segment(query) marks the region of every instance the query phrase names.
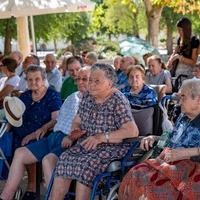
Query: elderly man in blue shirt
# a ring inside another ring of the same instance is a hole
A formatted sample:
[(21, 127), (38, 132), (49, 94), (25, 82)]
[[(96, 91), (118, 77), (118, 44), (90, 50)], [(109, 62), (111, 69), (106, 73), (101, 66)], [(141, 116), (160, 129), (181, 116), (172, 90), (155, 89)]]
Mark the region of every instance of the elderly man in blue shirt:
[(52, 54), (48, 54), (45, 56), (44, 63), (46, 65), (47, 79), (50, 86), (51, 87), (53, 87), (56, 91), (60, 92), (62, 84), (62, 75), (61, 73), (56, 66), (56, 59), (54, 55)]

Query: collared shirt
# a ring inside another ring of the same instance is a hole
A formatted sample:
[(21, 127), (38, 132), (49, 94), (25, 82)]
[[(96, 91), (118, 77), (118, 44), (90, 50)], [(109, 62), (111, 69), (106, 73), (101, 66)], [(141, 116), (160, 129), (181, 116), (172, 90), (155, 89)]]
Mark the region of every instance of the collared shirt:
[(65, 79), (62, 85), (61, 92), (61, 97), (63, 100), (67, 98), (68, 96), (77, 91), (78, 91), (77, 85), (76, 84), (72, 78), (70, 77), (66, 79)]
[(71, 129), (72, 122), (77, 112), (79, 105), (80, 102), (82, 98), (82, 94), (80, 92), (76, 92), (72, 94), (71, 94), (64, 102), (60, 110), (59, 116), (58, 116), (56, 125), (55, 125), (53, 130), (54, 132), (59, 131), (60, 131), (67, 135), (70, 133)]
[(20, 77), (23, 72), (22, 65), (22, 63), (20, 63), (15, 70), (15, 74), (19, 76)]
[(122, 88), (129, 86), (128, 78), (126, 73), (122, 72), (118, 74), (117, 75), (117, 81), (116, 86), (119, 87), (121, 85), (125, 86)]
[(17, 85), (16, 90), (25, 91), (28, 89), (28, 85), (26, 80), (26, 76), (25, 72), (22, 72), (21, 77), (20, 75), (20, 80), (18, 86)]
[(58, 91), (59, 92), (60, 92), (62, 84), (62, 76), (61, 72), (56, 68), (58, 67), (54, 67), (54, 69), (52, 70), (47, 72), (47, 79), (50, 86), (51, 87), (52, 87)]
[(200, 145), (200, 115), (197, 116), (194, 120), (190, 121), (190, 120), (186, 115), (182, 114), (181, 114), (176, 123), (172, 133), (171, 136), (169, 144), (167, 146), (171, 148), (182, 148), (180, 147), (186, 148), (199, 147)]
[(131, 104), (141, 105), (146, 106), (152, 106), (156, 104), (157, 102), (157, 95), (154, 89), (144, 84), (141, 91), (137, 94), (130, 92), (130, 86), (123, 88), (121, 91), (128, 99)]

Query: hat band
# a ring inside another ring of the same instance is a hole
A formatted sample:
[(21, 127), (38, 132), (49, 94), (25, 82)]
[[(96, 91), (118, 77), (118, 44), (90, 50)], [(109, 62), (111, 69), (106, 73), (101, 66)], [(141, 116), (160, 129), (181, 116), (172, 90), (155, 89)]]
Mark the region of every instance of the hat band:
[(15, 120), (20, 120), (20, 118), (16, 117), (12, 112), (10, 109), (9, 104), (8, 106), (8, 101), (5, 102), (5, 107), (9, 115)]

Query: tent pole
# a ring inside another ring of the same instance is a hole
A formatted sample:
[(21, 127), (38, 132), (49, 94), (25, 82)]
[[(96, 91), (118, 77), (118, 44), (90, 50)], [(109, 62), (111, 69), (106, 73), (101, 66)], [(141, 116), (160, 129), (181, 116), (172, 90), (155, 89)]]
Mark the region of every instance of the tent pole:
[(28, 17), (30, 17), (31, 34), (32, 42), (33, 49), (33, 53), (36, 55), (37, 55), (36, 48), (35, 38), (35, 34), (34, 25), (33, 16), (32, 15)]

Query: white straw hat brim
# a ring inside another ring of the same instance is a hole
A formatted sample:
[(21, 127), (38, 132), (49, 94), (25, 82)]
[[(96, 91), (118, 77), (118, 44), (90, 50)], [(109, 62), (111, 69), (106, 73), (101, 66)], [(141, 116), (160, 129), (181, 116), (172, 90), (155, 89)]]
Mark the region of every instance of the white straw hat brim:
[[(21, 108), (21, 112), (18, 117), (11, 111), (9, 104), (9, 100), (10, 101), (15, 97), (12, 97), (6, 96), (4, 99), (3, 103), (4, 109), (5, 114), (6, 118), (11, 125), (16, 127), (20, 127), (22, 124), (22, 117), (23, 113), (25, 110), (25, 106), (23, 102), (19, 99), (18, 98), (18, 103), (19, 103), (22, 109)], [(13, 102), (10, 102), (10, 104), (11, 103)], [(16, 96), (15, 98), (17, 98)]]

